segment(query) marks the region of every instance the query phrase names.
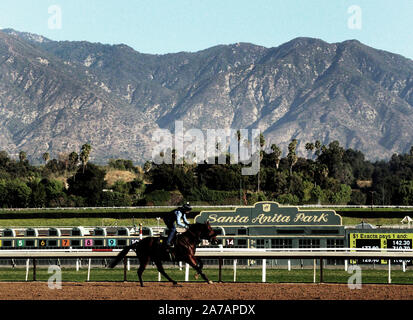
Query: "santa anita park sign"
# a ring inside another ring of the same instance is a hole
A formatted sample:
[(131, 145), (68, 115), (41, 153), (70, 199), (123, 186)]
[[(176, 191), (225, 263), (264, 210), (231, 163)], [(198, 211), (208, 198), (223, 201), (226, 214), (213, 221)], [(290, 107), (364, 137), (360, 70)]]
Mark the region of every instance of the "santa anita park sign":
[(211, 225), (220, 226), (342, 226), (342, 218), (333, 210), (301, 210), (297, 207), (291, 206), (281, 206), (275, 202), (259, 202), (252, 206), (239, 207), (231, 211), (202, 211), (199, 215), (195, 217), (195, 222), (204, 222), (209, 221)]

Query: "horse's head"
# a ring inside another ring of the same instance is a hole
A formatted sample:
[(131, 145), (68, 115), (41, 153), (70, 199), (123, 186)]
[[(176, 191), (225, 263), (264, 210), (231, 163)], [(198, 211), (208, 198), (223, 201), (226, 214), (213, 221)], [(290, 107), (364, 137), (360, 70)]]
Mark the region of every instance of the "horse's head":
[(208, 220), (205, 224), (201, 224), (202, 226), (200, 237), (202, 239), (208, 240), (211, 244), (215, 245), (219, 244), (218, 243), (217, 237), (216, 239), (217, 234), (212, 228)]

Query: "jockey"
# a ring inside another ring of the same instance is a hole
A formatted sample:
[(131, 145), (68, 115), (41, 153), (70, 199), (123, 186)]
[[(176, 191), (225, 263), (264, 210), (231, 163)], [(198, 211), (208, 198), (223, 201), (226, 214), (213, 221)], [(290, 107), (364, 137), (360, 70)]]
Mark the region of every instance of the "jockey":
[(176, 228), (175, 221), (178, 226), (185, 228), (189, 228), (189, 223), (186, 217), (186, 213), (190, 212), (192, 209), (188, 202), (187, 203), (173, 211), (173, 221), (171, 218), (171, 220), (167, 225), (169, 232), (168, 238), (166, 244), (168, 248), (171, 248), (171, 243), (173, 239), (176, 232)]

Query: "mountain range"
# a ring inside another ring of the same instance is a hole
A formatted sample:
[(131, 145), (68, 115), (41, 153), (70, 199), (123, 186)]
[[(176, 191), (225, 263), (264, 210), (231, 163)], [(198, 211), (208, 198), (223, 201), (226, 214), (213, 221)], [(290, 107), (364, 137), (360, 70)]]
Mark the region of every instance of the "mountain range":
[(319, 140), (325, 145), (337, 139), (343, 147), (362, 151), (369, 160), (385, 159), (396, 153), (408, 152), (413, 143), (413, 61), (400, 55), (372, 48), (354, 40), (332, 43), (312, 38), (297, 38), (276, 47), (268, 48), (248, 43), (215, 46), (198, 52), (182, 52), (160, 55), (141, 53), (124, 44), (112, 45), (82, 41), (54, 41), (38, 35), (4, 28), (0, 33), (0, 149), (14, 155), (24, 150), (32, 161), (40, 162), (43, 152), (49, 152), (53, 158), (60, 154), (78, 150), (86, 142), (92, 145), (91, 161), (105, 164), (109, 158), (131, 159), (138, 165), (151, 158), (153, 132), (161, 127), (173, 131), (175, 120), (183, 121), (185, 128), (212, 129), (248, 129), (259, 128), (265, 137), (267, 147), (274, 143), (281, 147), (285, 157), (288, 144), (293, 138), (298, 140), (297, 151), (306, 156), (305, 143)]

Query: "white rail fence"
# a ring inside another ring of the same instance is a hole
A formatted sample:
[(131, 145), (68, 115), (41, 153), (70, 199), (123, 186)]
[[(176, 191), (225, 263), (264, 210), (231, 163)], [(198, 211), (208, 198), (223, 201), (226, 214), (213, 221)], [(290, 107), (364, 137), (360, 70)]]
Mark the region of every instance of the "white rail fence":
[[(391, 283), (391, 277), (392, 259), (402, 260), (402, 267), (405, 272), (406, 268), (405, 260), (413, 260), (413, 249), (378, 249), (332, 248), (319, 248), (303, 249), (299, 248), (275, 249), (205, 248), (198, 248), (196, 255), (198, 258), (215, 259), (219, 259), (219, 281), (222, 282), (222, 268), (224, 259), (228, 259), (233, 260), (234, 282), (236, 281), (237, 263), (237, 259), (262, 259), (262, 282), (266, 282), (267, 259), (286, 259), (290, 262), (293, 259), (312, 259), (314, 262), (314, 275), (313, 279), (316, 283), (316, 261), (319, 261), (320, 282), (323, 282), (323, 261), (326, 259), (343, 259), (345, 262), (345, 270), (347, 271), (348, 261), (366, 258), (374, 258), (383, 260), (387, 260), (388, 268), (388, 283)], [(51, 259), (80, 259), (84, 258), (88, 259), (88, 270), (87, 281), (90, 281), (91, 258), (113, 258), (119, 253), (120, 249), (110, 250), (104, 250), (82, 249), (78, 250), (64, 249), (56, 249), (54, 250), (0, 250), (0, 259), (26, 259), (26, 282), (28, 278), (30, 263), (30, 258), (33, 262), (33, 280), (36, 281), (36, 259), (48, 258)], [(124, 260), (124, 281), (127, 280), (126, 276), (127, 272), (130, 268), (128, 258), (136, 258), (136, 254), (130, 251)], [(185, 281), (189, 281), (189, 264), (185, 265)], [(291, 270), (291, 263), (288, 263), (288, 269)]]

